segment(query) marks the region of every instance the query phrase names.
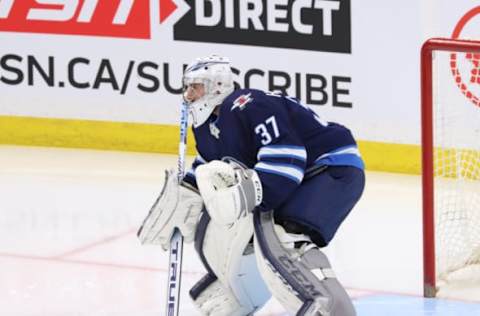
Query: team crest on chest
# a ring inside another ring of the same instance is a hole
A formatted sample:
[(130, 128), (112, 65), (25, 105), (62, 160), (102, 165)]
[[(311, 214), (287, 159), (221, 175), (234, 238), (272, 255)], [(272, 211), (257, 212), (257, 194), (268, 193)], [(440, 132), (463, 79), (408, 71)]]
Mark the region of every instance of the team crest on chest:
[(243, 110), (247, 104), (254, 100), (253, 99), (251, 96), (251, 93), (247, 93), (249, 94), (242, 95), (238, 97), (238, 98), (234, 100), (233, 105), (231, 109), (232, 112), (237, 106), (241, 110)]
[(210, 123), (209, 126), (211, 135), (215, 137), (217, 139), (219, 139), (220, 130), (214, 123)]

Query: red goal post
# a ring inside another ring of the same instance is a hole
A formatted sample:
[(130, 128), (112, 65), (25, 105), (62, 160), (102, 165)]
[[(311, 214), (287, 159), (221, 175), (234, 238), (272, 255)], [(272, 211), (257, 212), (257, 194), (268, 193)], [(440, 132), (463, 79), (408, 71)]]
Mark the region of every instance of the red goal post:
[[(465, 102), (480, 112), (479, 100), (460, 78), (460, 73), (455, 74), (457, 54), (463, 53), (480, 54), (480, 41), (476, 41), (452, 39), (434, 38), (426, 41), (423, 45), (421, 51), (421, 116), (422, 132), (421, 136), (422, 148), (422, 181), (423, 215), (423, 240), (424, 296), (429, 297), (434, 297), (438, 289), (437, 279), (439, 274), (438, 270), (438, 243), (436, 246), (436, 229), (439, 229), (439, 223), (436, 224), (435, 200), (436, 196), (435, 188), (436, 182), (435, 177), (452, 178), (460, 177), (465, 171), (454, 171), (454, 175), (439, 175), (435, 165), (434, 155), (451, 150), (447, 145), (439, 145), (434, 141), (435, 120), (434, 116), (448, 115), (449, 109), (439, 114), (433, 114), (436, 110), (434, 96), (435, 81), (434, 60), (436, 53), (447, 53), (446, 65), (451, 75), (450, 82), (457, 90), (457, 94), (464, 96)], [(478, 160), (476, 155), (474, 165), (478, 166)], [(463, 155), (457, 152), (456, 157)], [(464, 163), (456, 161), (457, 165)], [(449, 160), (460, 159), (454, 157)], [(445, 143), (452, 144), (451, 140)], [(460, 246), (454, 247), (463, 247), (459, 242)], [(480, 66), (477, 71), (480, 72)], [(478, 176), (477, 172), (474, 177)], [(450, 190), (447, 194), (451, 194)]]

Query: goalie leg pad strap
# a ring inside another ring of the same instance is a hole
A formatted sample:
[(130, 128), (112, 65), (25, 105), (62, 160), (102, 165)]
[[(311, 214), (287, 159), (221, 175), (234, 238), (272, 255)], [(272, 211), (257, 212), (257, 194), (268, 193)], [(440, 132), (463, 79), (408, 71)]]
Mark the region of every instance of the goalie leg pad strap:
[[(258, 270), (251, 240), (253, 236), (252, 214), (243, 218), (231, 226), (220, 226), (211, 222), (208, 214), (204, 212), (200, 220), (195, 238), (195, 247), (209, 274), (205, 277), (192, 288), (190, 295), (203, 314), (221, 301), (227, 306), (221, 308), (222, 313), (227, 310), (226, 315), (237, 315), (233, 311), (240, 311), (240, 315), (247, 315), (253, 313), (268, 301), (270, 294)], [(207, 303), (206, 298), (213, 301)]]
[[(223, 316), (241, 316), (250, 315), (254, 312), (247, 306), (241, 305), (233, 293), (226, 287), (214, 276), (208, 274), (200, 280), (194, 287), (190, 293), (193, 300), (194, 305), (198, 308), (202, 315)], [(192, 291), (195, 291), (195, 295), (192, 295)], [(202, 291), (195, 290), (196, 288), (201, 290)]]
[(194, 244), (195, 249), (199, 256), (202, 263), (207, 270), (209, 274), (215, 276), (215, 274), (209, 264), (206, 258), (203, 250), (203, 246), (207, 228), (211, 224), (211, 219), (208, 213), (205, 208), (202, 211), (195, 235)]
[(301, 250), (293, 248), (289, 249), (284, 247), (275, 230), (273, 219), (273, 212), (257, 212), (254, 219), (255, 231), (255, 243), (257, 262), (262, 276), (276, 299), (291, 313), (298, 315), (347, 316), (352, 316), (356, 315), (353, 305), (345, 290), (335, 277), (327, 257), (316, 247), (309, 247)]

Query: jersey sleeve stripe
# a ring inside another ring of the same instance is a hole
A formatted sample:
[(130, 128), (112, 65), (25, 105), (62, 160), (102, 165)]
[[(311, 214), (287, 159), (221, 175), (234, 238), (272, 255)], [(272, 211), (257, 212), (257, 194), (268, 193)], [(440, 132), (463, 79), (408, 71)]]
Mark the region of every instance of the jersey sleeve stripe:
[(356, 168), (364, 169), (365, 166), (358, 149), (355, 145), (350, 145), (352, 146), (347, 146), (330, 152), (322, 155), (316, 159), (314, 163), (317, 165), (348, 165), (358, 167)]
[(290, 146), (286, 145), (286, 146), (275, 145), (273, 146), (265, 146), (260, 149), (257, 155), (257, 159), (260, 160), (263, 158), (291, 158), (299, 160), (305, 162), (307, 157), (306, 149), (301, 146)]
[(317, 158), (316, 161), (318, 161), (326, 157), (330, 156), (347, 154), (351, 154), (356, 155), (360, 157), (361, 156), (359, 151), (357, 147), (354, 145), (350, 145), (352, 146), (348, 146), (340, 148), (324, 154)]
[(296, 166), (292, 165), (272, 163), (259, 162), (255, 165), (254, 169), (258, 171), (263, 172), (270, 173), (285, 177), (299, 184), (303, 179), (304, 174), (304, 170)]
[(306, 168), (306, 161), (297, 159), (296, 157), (280, 156), (263, 156), (261, 160), (257, 161), (259, 162), (281, 165), (293, 166), (299, 168), (303, 170)]
[(316, 165), (325, 165), (352, 166), (356, 167), (360, 169), (364, 169), (365, 167), (363, 160), (358, 156), (353, 154), (345, 154), (341, 155), (332, 155), (324, 158), (315, 162)]

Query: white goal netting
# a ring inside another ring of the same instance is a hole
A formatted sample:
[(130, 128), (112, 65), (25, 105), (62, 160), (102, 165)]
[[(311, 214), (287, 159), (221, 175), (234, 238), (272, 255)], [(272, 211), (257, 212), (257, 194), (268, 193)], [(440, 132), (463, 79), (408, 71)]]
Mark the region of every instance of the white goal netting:
[[(466, 53), (434, 52), (433, 69), (433, 136), (434, 158), (434, 200), (436, 268), (438, 284), (441, 290), (442, 284), (451, 282), (453, 278), (463, 278), (467, 282), (471, 282), (476, 278), (480, 288), (480, 54)], [(462, 273), (461, 270), (477, 272)]]

